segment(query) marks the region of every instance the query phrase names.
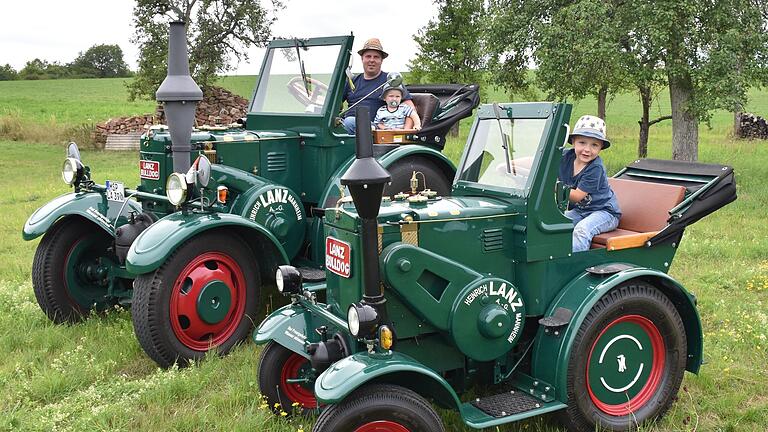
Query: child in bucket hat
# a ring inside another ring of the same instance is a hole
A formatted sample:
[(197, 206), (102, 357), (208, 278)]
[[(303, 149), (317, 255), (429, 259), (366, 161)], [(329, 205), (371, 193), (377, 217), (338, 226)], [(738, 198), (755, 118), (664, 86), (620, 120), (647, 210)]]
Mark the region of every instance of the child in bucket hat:
[(585, 251), (590, 249), (592, 238), (598, 234), (616, 229), (621, 213), (616, 196), (609, 185), (606, 170), (599, 153), (610, 146), (604, 120), (595, 116), (585, 115), (578, 119), (567, 141), (574, 146), (564, 151), (559, 171), (559, 180), (572, 189), (569, 195), (569, 208), (564, 214), (574, 222), (573, 241), (573, 252)]

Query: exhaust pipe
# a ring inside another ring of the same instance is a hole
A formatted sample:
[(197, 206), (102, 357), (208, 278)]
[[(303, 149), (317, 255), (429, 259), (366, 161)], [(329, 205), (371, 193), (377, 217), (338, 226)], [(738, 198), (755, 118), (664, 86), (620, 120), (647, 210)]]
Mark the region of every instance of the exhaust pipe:
[(195, 119), (195, 112), (198, 101), (202, 100), (203, 94), (200, 88), (190, 76), (185, 23), (181, 21), (170, 22), (168, 61), (168, 69), (167, 76), (156, 92), (156, 101), (163, 103), (164, 111), (169, 128), (174, 172), (184, 173), (190, 168), (191, 134)]

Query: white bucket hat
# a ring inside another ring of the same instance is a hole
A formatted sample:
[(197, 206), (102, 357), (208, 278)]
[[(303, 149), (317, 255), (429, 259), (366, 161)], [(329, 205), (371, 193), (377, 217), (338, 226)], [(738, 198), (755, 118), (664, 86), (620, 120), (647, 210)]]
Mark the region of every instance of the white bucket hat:
[(607, 132), (606, 124), (604, 120), (595, 116), (586, 115), (579, 118), (575, 125), (573, 130), (568, 139), (568, 143), (572, 143), (572, 139), (575, 135), (591, 137), (603, 141), (603, 150), (611, 146), (610, 141), (606, 138)]

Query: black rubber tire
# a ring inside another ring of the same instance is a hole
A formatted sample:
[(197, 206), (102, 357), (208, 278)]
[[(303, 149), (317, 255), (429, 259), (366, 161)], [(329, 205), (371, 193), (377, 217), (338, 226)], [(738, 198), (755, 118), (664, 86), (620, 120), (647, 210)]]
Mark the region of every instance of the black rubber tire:
[[(285, 412), (290, 415), (300, 410), (302, 414), (310, 414), (316, 412), (319, 407), (313, 393), (313, 383), (299, 388), (299, 394), (304, 394), (304, 399), (300, 400), (293, 395), (297, 394), (297, 390), (290, 390), (286, 388), (289, 384), (283, 379), (284, 373), (289, 373), (284, 369), (289, 367), (297, 361), (303, 365), (309, 366), (309, 360), (291, 351), (276, 342), (269, 342), (261, 352), (258, 369), (259, 373), (258, 381), (261, 394), (265, 398), (270, 408), (276, 413)], [(292, 405), (297, 402), (300, 404), (300, 408)], [(311, 396), (313, 403), (308, 402)]]
[(411, 156), (399, 160), (393, 163), (388, 169), (391, 176), (391, 184), (385, 186), (384, 193), (385, 196), (391, 196), (400, 192), (410, 192), (410, 180), (414, 171), (423, 173), (425, 177), (418, 175), (419, 185), (419, 191), (424, 189), (424, 177), (426, 178), (426, 187), (437, 192), (439, 196), (450, 196), (453, 178), (448, 178), (441, 168), (437, 166), (435, 161), (430, 160), (423, 156)]
[[(687, 353), (686, 333), (681, 319), (670, 299), (656, 288), (641, 282), (618, 287), (609, 292), (595, 304), (578, 330), (572, 349), (567, 377), (568, 408), (559, 412), (560, 418), (570, 431), (589, 432), (598, 430), (621, 431), (633, 429), (644, 422), (660, 418), (668, 410), (675, 398), (684, 375)], [(597, 338), (606, 327), (618, 319), (629, 316), (639, 316), (649, 320), (655, 326), (663, 340), (665, 356), (659, 384), (648, 400), (626, 415), (610, 415), (599, 408), (590, 397), (586, 377), (588, 358)]]
[[(132, 320), (136, 336), (142, 348), (160, 367), (166, 368), (176, 364), (181, 367), (187, 366), (191, 360), (200, 360), (212, 349), (222, 356), (248, 337), (256, 321), (261, 288), (260, 274), (256, 260), (248, 246), (237, 236), (229, 232), (213, 231), (200, 234), (184, 243), (154, 272), (140, 275), (134, 281), (132, 308)], [(237, 317), (233, 317), (233, 331), (226, 339), (213, 346), (194, 349), (182, 342), (174, 331), (171, 314), (171, 300), (175, 282), (188, 263), (208, 253), (216, 253), (223, 254), (231, 258), (242, 272), (245, 282), (245, 299), (243, 313)]]
[(91, 285), (84, 294), (88, 301), (76, 300), (67, 285), (66, 265), (68, 257), (78, 243), (85, 240), (93, 242), (86, 255), (92, 257), (105, 257), (117, 263), (117, 259), (110, 249), (113, 240), (110, 235), (103, 230), (86, 221), (74, 218), (70, 218), (59, 222), (46, 232), (36, 250), (33, 261), (32, 272), (33, 288), (38, 304), (52, 322), (59, 324), (79, 322), (86, 318), (96, 304), (96, 311), (101, 311), (116, 303), (116, 300), (107, 296), (107, 287)]
[(440, 418), (428, 402), (418, 394), (409, 389), (400, 386), (385, 384), (374, 384), (362, 387), (354, 391), (339, 404), (331, 405), (321, 413), (312, 430), (314, 432), (351, 432), (364, 425), (377, 421), (388, 421), (401, 426), (412, 432), (445, 432), (444, 427)]

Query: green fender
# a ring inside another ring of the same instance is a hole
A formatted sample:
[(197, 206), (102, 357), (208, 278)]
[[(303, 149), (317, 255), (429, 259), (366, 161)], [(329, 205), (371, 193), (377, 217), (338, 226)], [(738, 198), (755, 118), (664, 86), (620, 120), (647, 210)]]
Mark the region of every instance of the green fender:
[(306, 309), (292, 305), (287, 305), (270, 314), (259, 326), (253, 333), (253, 339), (256, 344), (261, 345), (273, 341), (298, 354), (308, 359), (311, 358), (305, 349), (305, 343), (310, 341), (307, 340), (309, 315)]
[(367, 352), (360, 352), (342, 359), (333, 364), (319, 376), (315, 383), (315, 394), (318, 400), (324, 403), (338, 403), (353, 391), (363, 385), (369, 382), (397, 384), (411, 389), (422, 395), (433, 398), (443, 406), (459, 410), (461, 406), (461, 402), (452, 388), (439, 374), (412, 358), (404, 354), (393, 351), (389, 354), (371, 354)]
[(695, 297), (676, 281), (666, 274), (656, 270), (645, 268), (630, 268), (607, 277), (601, 277), (585, 272), (570, 282), (548, 308), (546, 316), (552, 316), (557, 308), (565, 308), (571, 310), (573, 314), (568, 324), (560, 329), (557, 336), (552, 332), (545, 334), (543, 327), (539, 328), (532, 358), (533, 376), (545, 382), (551, 383), (555, 386), (557, 399), (567, 401), (566, 383), (570, 354), (577, 332), (590, 310), (607, 292), (625, 282), (635, 279), (641, 279), (651, 283), (669, 297), (680, 315), (687, 335), (687, 351), (688, 355), (686, 369), (697, 374), (702, 363), (703, 349), (703, 336), (700, 318), (697, 310)]
[(126, 215), (132, 212), (142, 212), (141, 205), (135, 201), (129, 200), (123, 203), (108, 201), (102, 193), (96, 192), (85, 192), (83, 193), (68, 193), (55, 198), (36, 210), (28, 219), (23, 227), (22, 236), (24, 240), (31, 240), (45, 233), (58, 220), (63, 217), (74, 215), (80, 216), (91, 221), (114, 237), (114, 228), (116, 219), (118, 227), (128, 222)]
[(138, 236), (129, 249), (126, 261), (126, 269), (135, 274), (143, 274), (157, 269), (177, 247), (195, 235), (205, 231), (225, 227), (242, 228), (247, 233), (256, 233), (271, 242), (279, 256), (274, 258), (280, 264), (286, 264), (290, 262), (279, 241), (264, 227), (241, 216), (224, 213), (198, 213), (176, 212), (157, 221)]

